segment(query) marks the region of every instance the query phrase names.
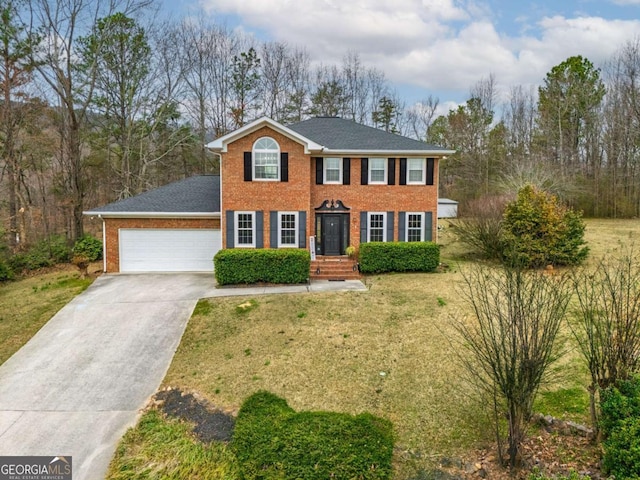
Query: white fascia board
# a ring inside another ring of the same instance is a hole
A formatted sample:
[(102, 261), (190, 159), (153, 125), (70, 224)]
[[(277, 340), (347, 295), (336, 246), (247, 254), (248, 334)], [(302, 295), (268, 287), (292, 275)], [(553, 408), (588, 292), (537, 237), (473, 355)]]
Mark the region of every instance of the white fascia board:
[(441, 157), (455, 154), (455, 150), (416, 150), (408, 151), (386, 150), (337, 150), (325, 149), (320, 152), (324, 155), (349, 156), (362, 157), (374, 156), (397, 157), (403, 156), (412, 157)]
[(97, 216), (101, 218), (204, 218), (220, 218), (221, 216), (220, 212), (107, 212), (97, 210), (99, 211), (84, 211), (82, 215), (93, 216)]
[(228, 134), (218, 138), (207, 144), (206, 147), (215, 152), (223, 153), (227, 152), (227, 145), (232, 142), (261, 128), (267, 126), (303, 145), (305, 150), (305, 154), (309, 154), (313, 151), (322, 151), (323, 147), (307, 138), (268, 117), (262, 117)]

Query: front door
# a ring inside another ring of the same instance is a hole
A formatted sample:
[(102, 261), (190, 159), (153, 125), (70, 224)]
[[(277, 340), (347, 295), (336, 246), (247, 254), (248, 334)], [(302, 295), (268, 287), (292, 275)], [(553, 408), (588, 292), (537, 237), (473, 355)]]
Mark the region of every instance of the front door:
[(323, 241), (324, 251), (324, 255), (341, 255), (342, 221), (342, 215), (324, 215)]

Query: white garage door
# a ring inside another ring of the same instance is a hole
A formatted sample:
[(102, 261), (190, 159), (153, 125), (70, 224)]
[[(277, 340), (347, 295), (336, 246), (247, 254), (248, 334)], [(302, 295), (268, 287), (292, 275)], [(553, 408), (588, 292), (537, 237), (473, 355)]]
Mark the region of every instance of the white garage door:
[(197, 271), (209, 272), (213, 271), (213, 256), (222, 248), (221, 231), (210, 229), (119, 229), (120, 258), (120, 272), (164, 272)]

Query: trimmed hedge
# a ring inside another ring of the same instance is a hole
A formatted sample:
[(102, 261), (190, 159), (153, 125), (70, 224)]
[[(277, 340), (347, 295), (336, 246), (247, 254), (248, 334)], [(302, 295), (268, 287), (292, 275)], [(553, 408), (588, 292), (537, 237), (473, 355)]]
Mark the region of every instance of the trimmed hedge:
[(640, 479), (640, 375), (627, 380), (621, 381), (615, 386), (608, 387), (600, 392), (600, 402), (601, 416), (600, 425), (606, 438), (604, 445), (604, 455), (602, 461), (604, 470), (616, 478), (635, 479)]
[(617, 479), (640, 479), (640, 417), (633, 417), (622, 420), (612, 431), (610, 435), (604, 443), (604, 454), (602, 462), (605, 471)]
[(440, 263), (440, 246), (433, 242), (371, 242), (361, 244), (359, 255), (360, 268), (363, 273), (408, 272), (434, 272)]
[(214, 271), (216, 280), (219, 285), (250, 284), (261, 282), (279, 284), (295, 284), (308, 282), (310, 267), (310, 255), (308, 251), (303, 249), (226, 249), (218, 251), (214, 259)]
[(294, 412), (284, 399), (265, 391), (260, 391), (248, 398), (241, 407), (237, 418), (232, 445), (240, 464), (243, 479), (326, 479), (330, 478), (345, 479), (390, 479), (392, 472), (393, 435), (391, 422), (367, 413), (355, 416), (331, 412)]

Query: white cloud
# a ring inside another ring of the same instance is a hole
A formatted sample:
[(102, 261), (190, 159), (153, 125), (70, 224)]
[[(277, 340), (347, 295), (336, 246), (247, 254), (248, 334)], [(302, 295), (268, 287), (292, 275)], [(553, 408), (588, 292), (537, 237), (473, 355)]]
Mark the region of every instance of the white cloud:
[[(395, 83), (410, 84), (424, 88), (426, 94), (442, 90), (459, 92), (464, 98), (473, 84), (492, 73), (504, 90), (519, 84), (540, 84), (551, 67), (574, 55), (583, 55), (599, 66), (626, 42), (640, 35), (640, 20), (610, 20), (593, 16), (574, 17), (552, 16), (535, 19), (530, 12), (514, 16), (513, 25), (522, 24), (521, 33), (508, 35), (497, 29), (487, 3), (454, 0), (304, 0), (201, 0), (209, 11), (238, 16), (247, 30), (258, 29), (274, 39), (306, 47), (314, 61), (326, 64), (339, 63), (348, 51), (357, 51), (366, 64), (384, 71), (388, 79)], [(640, 0), (616, 0), (620, 3), (640, 3)]]

